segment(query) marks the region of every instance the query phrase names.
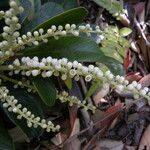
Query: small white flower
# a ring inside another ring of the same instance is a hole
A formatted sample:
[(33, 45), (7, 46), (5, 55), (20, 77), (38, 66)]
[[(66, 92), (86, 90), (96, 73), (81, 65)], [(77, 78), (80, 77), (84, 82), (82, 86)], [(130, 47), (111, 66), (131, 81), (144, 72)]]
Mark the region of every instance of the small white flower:
[(103, 77), (103, 72), (99, 70), (97, 73), (97, 77), (99, 78)]
[(42, 62), (39, 63), (39, 68), (41, 68), (45, 67), (45, 64)]
[(39, 70), (32, 70), (31, 72), (33, 76), (37, 76), (39, 74)]
[(68, 59), (64, 58), (62, 58), (61, 64), (64, 65), (66, 65), (68, 61)]
[(62, 80), (66, 80), (67, 79), (67, 75), (65, 74), (64, 73), (61, 77)]
[(67, 32), (66, 31), (62, 31), (61, 34), (62, 36), (66, 36)]
[(47, 62), (47, 63), (51, 63), (52, 59), (53, 58), (49, 56), (49, 57), (46, 58)]
[(139, 90), (143, 87), (142, 86), (141, 84), (137, 84), (136, 88)]
[(130, 84), (127, 86), (128, 90), (133, 90), (134, 86), (131, 84)]
[(75, 76), (76, 74), (77, 73), (75, 69), (71, 69), (69, 72), (69, 73), (71, 76)]
[(32, 36), (32, 33), (31, 32), (27, 32), (27, 36), (30, 37)]
[(55, 30), (57, 29), (55, 25), (52, 25), (51, 28), (53, 31), (57, 31)]
[(69, 30), (70, 28), (70, 24), (66, 24), (65, 27), (66, 30)]
[(70, 69), (71, 69), (73, 65), (72, 62), (68, 62), (66, 66)]
[(10, 1), (9, 5), (10, 3), (10, 7), (15, 8), (17, 7), (17, 3), (14, 1)]
[(53, 32), (52, 29), (48, 29), (47, 32), (47, 34), (52, 35)]
[(119, 92), (122, 92), (124, 88), (123, 85), (117, 85), (116, 88)]
[(14, 59), (16, 60), (12, 63), (16, 66), (20, 66), (20, 61), (17, 59)]
[(99, 70), (99, 68), (98, 67), (94, 67), (93, 73), (94, 72), (96, 75)]
[(73, 31), (75, 32), (72, 32), (74, 36), (79, 36), (79, 32), (77, 31)]
[(26, 73), (26, 76), (30, 76), (31, 75), (31, 71), (26, 71), (25, 75)]
[(50, 71), (48, 71), (44, 74), (48, 77), (52, 76), (52, 72)]
[(144, 90), (140, 90), (142, 91), (139, 91), (142, 96), (145, 96), (147, 92)]
[(87, 82), (90, 82), (92, 79), (92, 75), (87, 75), (85, 78), (86, 83)]
[(94, 66), (93, 65), (89, 65), (88, 68), (89, 71), (92, 72), (93, 72)]
[(73, 61), (73, 67), (76, 68), (77, 68), (78, 64), (78, 62), (77, 61)]
[(44, 33), (44, 31), (41, 27), (41, 29), (39, 29), (39, 33), (42, 34)]

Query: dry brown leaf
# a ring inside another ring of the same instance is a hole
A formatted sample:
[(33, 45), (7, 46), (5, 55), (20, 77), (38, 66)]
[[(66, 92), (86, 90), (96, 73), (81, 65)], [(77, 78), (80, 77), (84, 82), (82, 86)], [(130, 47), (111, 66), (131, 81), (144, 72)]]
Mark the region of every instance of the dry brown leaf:
[(78, 110), (77, 106), (71, 106), (73, 107), (69, 107), (69, 116), (71, 128), (72, 131), (74, 124), (74, 123), (76, 119), (77, 115), (77, 110)]
[(147, 149), (145, 150), (150, 150), (150, 124), (146, 129), (141, 139), (138, 150), (144, 150)]
[[(108, 94), (110, 87), (108, 83), (105, 87), (105, 88), (98, 89), (96, 93), (94, 94), (93, 99), (96, 105), (97, 105), (103, 101), (105, 99), (101, 99), (104, 97)], [(105, 101), (107, 102), (106, 99)]]
[(78, 133), (79, 133), (80, 129), (80, 123), (78, 118), (77, 117), (74, 123), (74, 125), (72, 131), (70, 135), (70, 137)]
[(150, 86), (150, 74), (149, 74), (145, 76), (138, 82), (142, 85), (142, 87), (146, 87)]
[(125, 146), (126, 150), (136, 150), (138, 148), (135, 146)]
[(127, 79), (125, 80), (127, 80), (131, 83), (133, 81), (139, 81), (142, 77), (139, 72), (132, 72), (128, 74), (127, 74), (125, 78)]
[(97, 141), (97, 146), (101, 148), (100, 149), (106, 148), (112, 150), (123, 150), (124, 146), (123, 142), (121, 141), (117, 141), (106, 139), (101, 139), (98, 143)]
[(9, 130), (8, 131), (10, 135), (13, 140), (13, 142), (24, 142), (28, 140), (29, 140), (27, 136), (26, 137), (26, 133), (25, 135), (24, 132), (18, 127), (14, 127), (16, 128), (13, 128)]
[[(64, 144), (63, 149), (66, 150), (80, 150), (81, 148), (81, 143), (78, 138), (75, 138), (75, 139), (71, 141), (68, 143)], [(72, 131), (70, 135), (71, 138), (72, 136), (78, 134), (80, 130), (80, 123), (78, 118), (77, 117), (74, 123)]]
[(51, 140), (51, 142), (58, 146), (59, 145), (63, 142), (62, 139), (61, 133), (59, 133), (55, 135)]

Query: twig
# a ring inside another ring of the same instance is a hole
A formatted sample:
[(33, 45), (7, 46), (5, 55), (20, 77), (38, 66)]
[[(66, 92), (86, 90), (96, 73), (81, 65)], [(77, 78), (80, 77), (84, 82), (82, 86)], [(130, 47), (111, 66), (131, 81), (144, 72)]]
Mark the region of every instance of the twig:
[(147, 39), (142, 29), (141, 28), (140, 24), (139, 23), (135, 17), (134, 16), (134, 21), (135, 25), (137, 28), (137, 29), (141, 35), (144, 40), (146, 44), (146, 45), (150, 47), (150, 43)]

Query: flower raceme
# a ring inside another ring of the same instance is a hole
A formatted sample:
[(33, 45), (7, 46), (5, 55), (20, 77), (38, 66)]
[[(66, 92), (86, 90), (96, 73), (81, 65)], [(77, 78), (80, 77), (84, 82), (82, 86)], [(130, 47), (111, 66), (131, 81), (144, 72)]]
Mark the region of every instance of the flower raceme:
[[(73, 78), (78, 81), (81, 76), (84, 77), (86, 82), (90, 82), (91, 80), (96, 81), (100, 81), (100, 80), (104, 83), (102, 84), (108, 83), (112, 86), (111, 87), (116, 89), (121, 92), (132, 92), (134, 96), (134, 98), (139, 98), (140, 96), (144, 97), (149, 100), (150, 100), (150, 93), (148, 87), (142, 88), (141, 84), (139, 84), (135, 81), (133, 81), (130, 85), (129, 83), (124, 77), (117, 75), (119, 76), (115, 76), (109, 71), (108, 71), (104, 73), (97, 67), (93, 66), (94, 65), (85, 66), (80, 63), (76, 61), (71, 62), (69, 61), (65, 58), (59, 59), (53, 58), (49, 56), (49, 57), (41, 59), (40, 61), (38, 57), (33, 57), (32, 59), (28, 57), (23, 57), (21, 60), (17, 59), (13, 62), (13, 65), (8, 65), (8, 70), (10, 70), (11, 74), (15, 73), (16, 74), (21, 73), (22, 75), (29, 76), (34, 76), (41, 75), (43, 78), (53, 76), (51, 75), (57, 76), (61, 76), (61, 80), (65, 80), (68, 78)], [(17, 71), (17, 72), (14, 71), (18, 70)]]
[[(64, 58), (61, 59), (53, 58), (50, 56), (46, 58), (40, 59), (36, 56), (32, 58), (26, 57), (21, 58), (21, 60), (15, 59), (11, 65), (10, 61), (8, 66), (6, 62), (10, 59), (10, 57), (14, 56), (16, 52), (30, 46), (37, 46), (41, 43), (47, 43), (49, 38), (55, 38), (56, 40), (63, 36), (71, 35), (78, 36), (82, 33), (88, 36), (91, 36), (91, 34), (96, 34), (103, 39), (102, 32), (98, 25), (93, 29), (89, 24), (80, 26), (77, 27), (75, 24), (66, 24), (64, 27), (60, 25), (57, 28), (54, 24), (46, 31), (42, 28), (37, 31), (32, 32), (28, 32), (24, 35), (20, 35), (19, 30), (21, 29), (21, 25), (19, 21), (18, 15), (23, 12), (23, 8), (20, 6), (18, 1), (11, 0), (9, 4), (10, 4), (10, 9), (6, 11), (0, 11), (0, 19), (4, 19), (6, 26), (3, 27), (3, 33), (1, 34), (3, 39), (0, 43), (0, 80), (2, 81), (4, 80), (11, 81), (16, 84), (27, 87), (31, 92), (31, 88), (34, 91), (30, 85), (26, 84), (26, 85), (21, 82), (16, 81), (4, 76), (3, 71), (9, 71), (9, 75), (17, 74), (21, 74), (23, 76), (32, 76), (34, 77), (40, 75), (44, 78), (55, 76), (60, 76), (62, 80), (67, 80), (65, 79), (71, 78), (77, 81), (83, 76), (86, 82), (94, 81), (98, 82), (101, 81), (105, 87), (106, 84), (108, 84), (114, 89), (120, 92), (132, 92), (135, 98), (143, 97), (148, 99), (150, 105), (150, 93), (148, 88), (142, 88), (142, 86), (135, 81), (130, 84), (124, 77), (120, 76), (115, 76), (109, 71), (103, 73), (99, 68), (92, 65), (85, 66), (80, 63), (76, 61), (71, 62)], [(10, 95), (8, 89), (0, 83), (0, 99), (3, 104), (3, 107), (8, 109), (8, 111), (16, 114), (18, 119), (25, 118), (27, 122), (27, 126), (36, 128), (39, 126), (42, 128), (46, 129), (47, 132), (53, 131), (54, 132), (59, 130), (60, 126), (58, 125), (56, 126), (50, 121), (47, 122), (46, 120), (34, 115), (31, 111), (19, 104), (15, 97)], [(80, 101), (77, 97), (73, 96), (69, 96), (67, 92), (63, 91), (57, 94), (57, 98), (62, 102), (68, 102), (71, 107), (74, 104), (86, 110), (96, 111), (94, 107), (86, 103), (86, 101)]]

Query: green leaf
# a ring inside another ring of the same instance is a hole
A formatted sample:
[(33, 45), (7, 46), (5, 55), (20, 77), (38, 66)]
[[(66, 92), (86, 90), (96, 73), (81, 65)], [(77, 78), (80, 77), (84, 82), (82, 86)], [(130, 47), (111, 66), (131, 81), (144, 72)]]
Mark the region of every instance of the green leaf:
[(99, 60), (103, 58), (101, 57), (104, 57), (103, 51), (102, 53), (99, 49), (99, 46), (92, 40), (88, 38), (82, 37), (77, 37), (69, 36), (67, 37), (63, 37), (57, 40), (53, 39), (49, 40), (49, 42), (45, 44), (45, 43), (33, 48), (30, 48), (20, 52), (21, 54), (22, 52), (22, 56), (34, 56), (45, 57), (50, 56), (58, 58), (67, 58), (72, 61), (77, 60), (77, 61), (81, 61), (94, 62)]
[(68, 78), (64, 81), (66, 85), (69, 90), (72, 88), (72, 79), (70, 78)]
[(124, 37), (129, 35), (132, 31), (130, 28), (125, 27), (119, 30), (120, 36)]
[(124, 75), (124, 71), (123, 66), (120, 62), (113, 58), (105, 56), (105, 59), (102, 61), (98, 61), (101, 63), (105, 64), (111, 72), (115, 75)]
[(10, 136), (9, 136), (8, 132), (5, 127), (1, 119), (0, 120), (0, 150), (14, 150), (14, 145)]
[(100, 85), (101, 82), (93, 82), (88, 91), (86, 94), (86, 98), (84, 99), (86, 99), (93, 95), (96, 90), (97, 90)]
[(104, 8), (108, 11), (110, 11), (108, 12), (114, 16), (114, 17), (119, 16), (122, 12), (123, 14), (123, 8), (120, 3), (116, 0), (110, 0), (112, 1), (108, 0), (94, 0), (94, 2), (98, 4), (100, 6)]
[[(28, 0), (31, 2), (31, 6), (30, 15), (28, 16), (28, 20), (32, 20), (36, 13), (40, 11), (41, 7), (41, 0)], [(28, 11), (29, 11), (29, 10), (28, 9)]]
[(45, 104), (51, 107), (52, 106), (55, 104), (56, 96), (56, 91), (55, 86), (50, 78), (42, 78), (41, 76), (37, 76), (37, 77), (32, 78), (33, 84), (42, 100), (43, 100)]
[(68, 23), (73, 24), (77, 24), (81, 22), (86, 16), (87, 15), (87, 11), (86, 9), (82, 7), (77, 7), (79, 8), (75, 8), (67, 11), (56, 16), (55, 16), (41, 24), (34, 28), (34, 30), (39, 30), (37, 29), (43, 28), (45, 30), (49, 29), (52, 25), (56, 25), (56, 26), (60, 25), (64, 25)]
[[(39, 104), (38, 99), (39, 101), (38, 97), (36, 97), (32, 95), (21, 89), (17, 89), (17, 93), (15, 88), (15, 91), (11, 86), (10, 88), (10, 94), (14, 96), (18, 101), (18, 103), (22, 104), (22, 106), (27, 108), (30, 111), (36, 116), (38, 116), (42, 118), (43, 118), (43, 112), (40, 105)], [(16, 126), (20, 127), (25, 134), (30, 138), (36, 138), (40, 136), (43, 132), (43, 129), (39, 128), (41, 127), (35, 128), (31, 128), (27, 127), (27, 124), (25, 119), (19, 120), (17, 119), (17, 115), (11, 112), (10, 112), (6, 109), (4, 109), (4, 110), (8, 117)]]
[(19, 16), (20, 20), (21, 24), (22, 23), (26, 20), (29, 15), (30, 15), (31, 11), (32, 7), (31, 9), (31, 4), (29, 0), (19, 0), (21, 4), (21, 5), (24, 9), (24, 12), (20, 14), (20, 18)]
[(105, 55), (106, 56), (111, 57), (115, 59), (121, 63), (123, 63), (123, 60), (119, 54), (115, 49), (116, 48), (108, 47), (110, 46), (106, 47), (108, 46), (104, 47), (101, 47), (101, 49)]
[(49, 40), (49, 42), (45, 44), (45, 43), (39, 45), (39, 46), (27, 49), (18, 53), (18, 56), (28, 56), (32, 57), (37, 56), (42, 58), (43, 57), (51, 56), (55, 58), (67, 58), (71, 61), (78, 60), (76, 61), (85, 62), (99, 62), (104, 64), (115, 74), (123, 74), (123, 70), (122, 66), (119, 61), (116, 60), (110, 57), (104, 55), (104, 54), (96, 43), (92, 40), (88, 38), (82, 37), (77, 37), (69, 36), (67, 37), (63, 37), (58, 40), (53, 39)]
[[(47, 2), (49, 3), (45, 3), (38, 12), (35, 13), (32, 19), (33, 20), (31, 20), (27, 22), (23, 25), (23, 32), (31, 31), (32, 30), (38, 26), (42, 23), (55, 16), (63, 12), (63, 9), (61, 5), (51, 2)], [(49, 27), (50, 29), (50, 26)]]
[(77, 0), (50, 0), (48, 1), (54, 2), (59, 4), (66, 10), (68, 10), (74, 8), (78, 6)]
[(34, 9), (35, 14), (36, 13), (39, 12), (40, 8), (41, 10), (41, 0), (29, 0), (33, 3)]

